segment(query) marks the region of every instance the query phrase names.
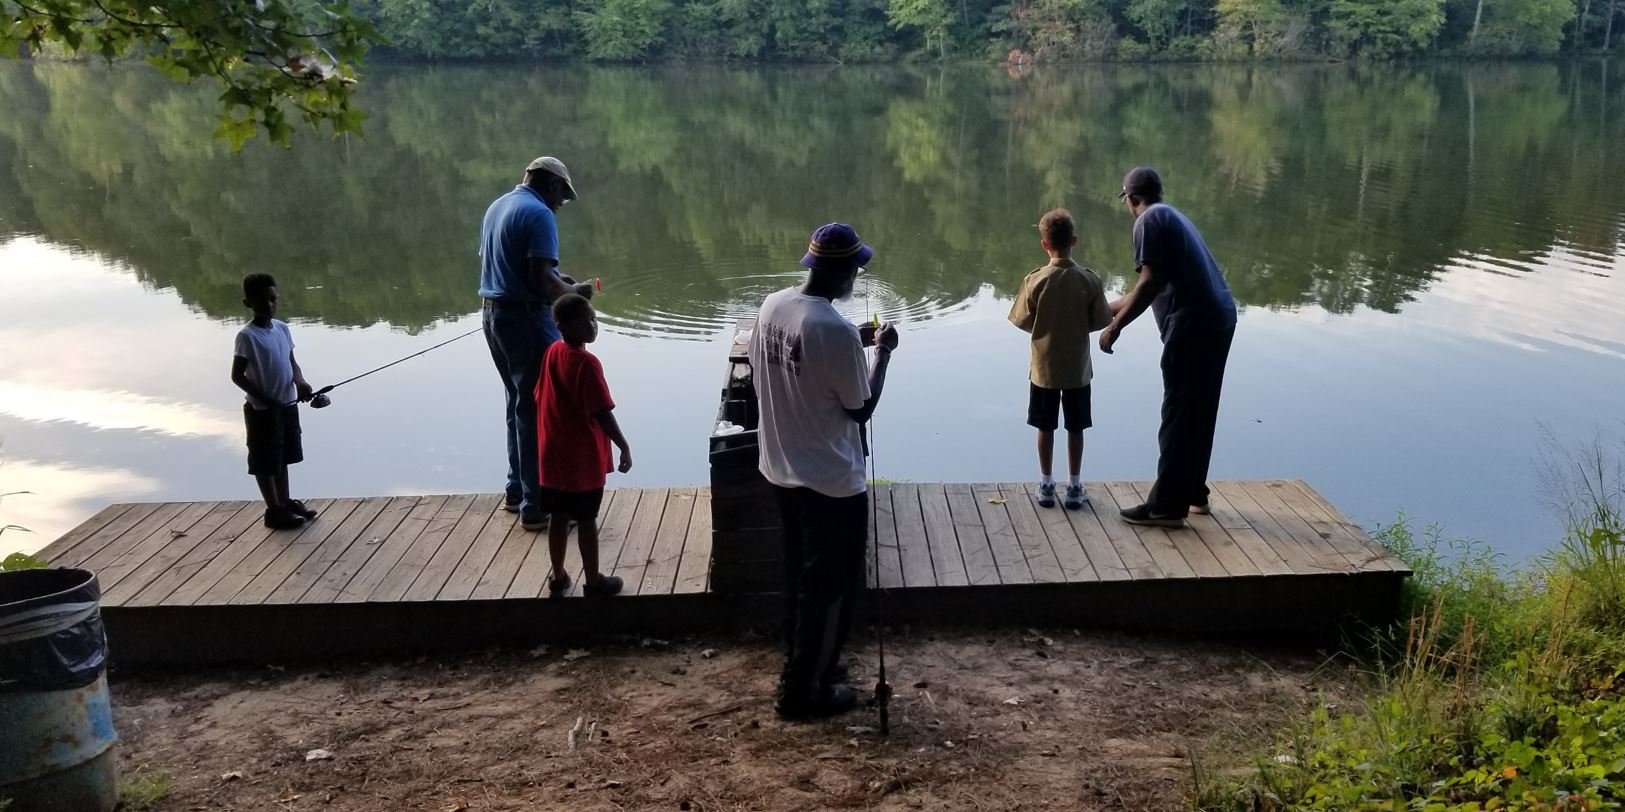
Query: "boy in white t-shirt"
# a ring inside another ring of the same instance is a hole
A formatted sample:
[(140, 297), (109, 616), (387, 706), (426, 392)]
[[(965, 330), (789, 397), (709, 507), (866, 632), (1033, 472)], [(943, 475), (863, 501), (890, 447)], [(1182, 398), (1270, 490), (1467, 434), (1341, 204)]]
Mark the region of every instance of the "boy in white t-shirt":
[(288, 466), (303, 460), (298, 403), (311, 400), (313, 393), (294, 356), (291, 333), (286, 322), (275, 319), (278, 303), (276, 283), (270, 274), (255, 273), (243, 279), (244, 303), (253, 313), (253, 318), (236, 336), (231, 381), (246, 393), (244, 411), (247, 435), (249, 473), (254, 476), (267, 506), (263, 524), (274, 529), (295, 529), (316, 518), (318, 512), (289, 497)]
[(780, 679), (777, 713), (785, 719), (805, 719), (839, 714), (857, 704), (837, 658), (850, 628), (854, 596), (864, 585), (868, 508), (862, 430), (878, 403), (892, 351), (899, 345), (894, 327), (883, 325), (874, 336), (878, 356), (872, 370), (865, 357), (860, 331), (838, 313), (832, 301), (850, 296), (856, 276), (874, 253), (848, 225), (831, 223), (815, 231), (802, 264), (810, 269), (806, 284), (767, 296), (747, 348), (761, 417), (758, 434), (761, 473), (773, 487), (783, 523), (787, 605), (785, 662)]

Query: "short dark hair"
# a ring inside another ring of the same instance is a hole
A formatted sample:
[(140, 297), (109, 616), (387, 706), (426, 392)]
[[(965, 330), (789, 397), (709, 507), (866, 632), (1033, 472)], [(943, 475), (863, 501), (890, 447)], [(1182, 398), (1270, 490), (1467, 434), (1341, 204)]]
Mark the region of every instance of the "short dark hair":
[(1071, 213), (1063, 208), (1057, 208), (1043, 215), (1039, 223), (1039, 229), (1042, 239), (1055, 249), (1063, 249), (1070, 247), (1076, 234), (1075, 222)]
[(242, 287), (245, 298), (257, 298), (261, 292), (268, 288), (276, 287), (277, 283), (273, 276), (267, 273), (253, 273), (244, 277)]
[(560, 325), (577, 321), (585, 317), (593, 311), (590, 301), (585, 297), (575, 293), (569, 293), (556, 300), (553, 306), (553, 311), (555, 322)]

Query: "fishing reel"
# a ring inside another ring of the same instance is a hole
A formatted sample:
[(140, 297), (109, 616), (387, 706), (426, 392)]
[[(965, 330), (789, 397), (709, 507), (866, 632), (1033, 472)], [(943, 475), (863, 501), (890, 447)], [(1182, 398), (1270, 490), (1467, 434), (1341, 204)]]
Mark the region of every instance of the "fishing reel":
[(312, 408), (319, 409), (325, 408), (331, 405), (331, 401), (327, 394), (335, 388), (337, 384), (324, 387), (314, 393), (309, 403)]

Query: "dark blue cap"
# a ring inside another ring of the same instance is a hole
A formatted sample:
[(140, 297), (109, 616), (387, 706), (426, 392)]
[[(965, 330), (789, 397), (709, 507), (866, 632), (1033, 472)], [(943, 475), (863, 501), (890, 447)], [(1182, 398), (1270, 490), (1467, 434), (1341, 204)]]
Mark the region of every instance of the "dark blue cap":
[(819, 228), (813, 232), (807, 252), (800, 261), (805, 267), (817, 269), (842, 269), (864, 265), (871, 260), (874, 254), (873, 250), (865, 244), (851, 226), (839, 223), (830, 223)]
[(1161, 201), (1163, 190), (1162, 182), (1158, 173), (1149, 166), (1141, 166), (1133, 169), (1125, 176), (1119, 199), (1125, 198), (1132, 195), (1141, 200), (1152, 201)]

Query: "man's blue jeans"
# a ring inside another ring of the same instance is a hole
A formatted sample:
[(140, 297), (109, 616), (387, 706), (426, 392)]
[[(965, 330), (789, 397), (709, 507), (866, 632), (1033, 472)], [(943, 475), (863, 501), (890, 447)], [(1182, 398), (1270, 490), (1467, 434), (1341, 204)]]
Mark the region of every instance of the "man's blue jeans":
[(539, 512), (539, 451), (535, 391), (545, 354), (549, 346), (561, 338), (549, 308), (545, 303), (526, 304), (487, 301), (483, 310), (483, 331), (506, 392), (508, 475), (505, 492), (508, 502), (519, 502), (522, 515)]

